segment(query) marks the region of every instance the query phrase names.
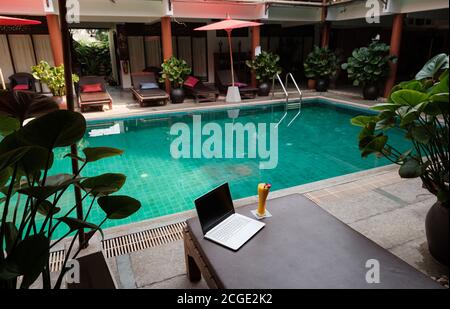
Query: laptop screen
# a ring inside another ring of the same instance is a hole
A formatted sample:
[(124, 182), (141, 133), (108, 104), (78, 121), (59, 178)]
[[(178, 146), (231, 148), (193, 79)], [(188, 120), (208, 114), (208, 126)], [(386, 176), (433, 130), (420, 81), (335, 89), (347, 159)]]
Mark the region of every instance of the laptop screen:
[(199, 198), (195, 200), (195, 204), (197, 212), (202, 228), (203, 233), (205, 234), (226, 218), (234, 213), (234, 208), (229, 188), (228, 183), (222, 185), (211, 191)]

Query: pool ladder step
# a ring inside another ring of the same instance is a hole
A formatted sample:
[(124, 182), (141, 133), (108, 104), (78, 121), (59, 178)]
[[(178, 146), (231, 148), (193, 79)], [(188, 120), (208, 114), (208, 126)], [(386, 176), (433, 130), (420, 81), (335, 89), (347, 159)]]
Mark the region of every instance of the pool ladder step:
[[(296, 114), (287, 125), (288, 127), (300, 116), (302, 107), (302, 93), (293, 75), (289, 72), (286, 76), (284, 85), (278, 73), (274, 78), (273, 77), (272, 94), (272, 99), (274, 96), (275, 77), (280, 84), (286, 97), (285, 112), (281, 119), (279, 121), (276, 126), (277, 127), (282, 123), (288, 114), (288, 111), (291, 110), (298, 109)], [(289, 94), (287, 90), (289, 78), (291, 79), (294, 84), (299, 95), (299, 101), (289, 101)]]

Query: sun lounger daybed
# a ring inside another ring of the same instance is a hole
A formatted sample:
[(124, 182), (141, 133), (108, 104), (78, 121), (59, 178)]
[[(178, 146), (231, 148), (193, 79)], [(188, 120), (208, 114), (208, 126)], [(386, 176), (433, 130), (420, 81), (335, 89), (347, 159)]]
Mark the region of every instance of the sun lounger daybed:
[(186, 94), (193, 97), (196, 103), (208, 101), (216, 101), (219, 95), (219, 91), (215, 87), (207, 86), (201, 81), (197, 78), (190, 76), (185, 80), (184, 87)]
[[(239, 82), (236, 72), (234, 72), (234, 76), (235, 84), (239, 89), (240, 94), (242, 99), (251, 99), (255, 98), (259, 88), (251, 87), (244, 83)], [(230, 85), (232, 87), (231, 74), (230, 70), (221, 70), (217, 71), (216, 78), (216, 82), (221, 92), (225, 93)]]
[(147, 103), (152, 102), (157, 102), (162, 105), (166, 104), (170, 96), (164, 91), (159, 88), (156, 81), (155, 74), (151, 72), (139, 72), (131, 74), (133, 87), (131, 88), (134, 98), (138, 101), (141, 106), (143, 106)]
[(107, 92), (103, 77), (99, 76), (86, 76), (80, 78), (78, 90), (78, 101), (81, 112), (84, 112), (85, 108), (94, 106), (103, 108), (103, 105), (106, 104), (109, 106), (109, 109), (112, 109), (112, 99), (108, 92)]
[(36, 87), (35, 83), (36, 81), (32, 74), (23, 72), (19, 72), (21, 73), (16, 73), (12, 75), (9, 77), (11, 90), (25, 91), (29, 91), (36, 92)]

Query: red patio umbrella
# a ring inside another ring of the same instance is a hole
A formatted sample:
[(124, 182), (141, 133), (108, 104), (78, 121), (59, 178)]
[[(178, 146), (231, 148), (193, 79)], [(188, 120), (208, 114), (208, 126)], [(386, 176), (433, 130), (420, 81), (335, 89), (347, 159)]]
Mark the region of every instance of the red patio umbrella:
[[(29, 25), (33, 25), (42, 24), (40, 23), (42, 22), (33, 20), (18, 18), (4, 16), (0, 16), (0, 26), (14, 26)], [(1, 68), (0, 69), (0, 81), (4, 90), (6, 87), (3, 74)]]
[(29, 25), (34, 25), (41, 24), (41, 22), (39, 21), (26, 19), (3, 16), (0, 16), (0, 25), (5, 26), (10, 26)]
[(234, 29), (248, 27), (252, 27), (262, 25), (262, 23), (232, 19), (228, 13), (226, 19), (222, 21), (214, 23), (194, 29), (195, 30), (203, 31), (218, 30), (223, 30), (227, 31), (231, 65), (232, 85), (234, 87), (234, 75), (233, 60), (231, 40), (231, 31)]

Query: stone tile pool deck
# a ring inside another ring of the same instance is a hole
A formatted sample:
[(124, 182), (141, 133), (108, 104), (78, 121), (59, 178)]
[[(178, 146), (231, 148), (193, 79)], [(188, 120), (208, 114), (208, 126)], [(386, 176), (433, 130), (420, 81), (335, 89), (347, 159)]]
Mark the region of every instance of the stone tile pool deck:
[[(328, 212), (354, 229), (399, 257), (428, 276), (439, 278), (448, 275), (448, 268), (435, 261), (428, 252), (424, 227), (425, 216), (428, 210), (435, 201), (435, 197), (422, 188), (420, 180), (404, 180), (399, 177), (397, 166), (388, 166), (286, 189), (271, 193), (270, 198), (296, 193), (303, 194)], [(177, 240), (166, 244), (109, 258), (108, 263), (120, 288), (172, 288), (178, 289), (208, 288), (203, 280), (198, 283), (192, 283), (187, 279), (185, 267), (183, 241)], [(105, 230), (106, 238), (134, 232), (131, 225)], [(237, 207), (256, 202), (256, 196), (235, 201)], [(154, 220), (153, 224), (161, 225), (163, 221), (172, 222), (176, 220), (173, 215), (165, 218)], [(193, 211), (177, 215), (179, 221), (195, 215)], [(142, 223), (136, 223), (136, 230), (142, 228)], [(143, 224), (148, 228), (152, 223), (148, 222)]]
[[(441, 265), (430, 256), (427, 246), (424, 225), (426, 213), (435, 201), (435, 197), (422, 188), (420, 179), (401, 179), (398, 175), (398, 167), (391, 165), (272, 192), (269, 198), (293, 194), (303, 194), (337, 218), (402, 259), (428, 276), (437, 278), (448, 277), (448, 267)], [(140, 249), (136, 244), (133, 250), (108, 258), (108, 263), (119, 288), (146, 289), (175, 288), (180, 289), (208, 288), (203, 280), (197, 283), (190, 283), (186, 276), (183, 241), (174, 237), (161, 244)], [(196, 104), (188, 101), (182, 104), (142, 108), (130, 101), (129, 95), (125, 92), (117, 92), (115, 97), (122, 98), (112, 111), (84, 113), (86, 119), (92, 120), (113, 118), (173, 111), (224, 106), (224, 102)], [(194, 211), (185, 212), (112, 228), (105, 230), (105, 239), (112, 239), (152, 229), (162, 228), (185, 220), (195, 215)], [(304, 97), (324, 97), (359, 106), (370, 106), (377, 102), (363, 100), (353, 92), (330, 91), (326, 93), (317, 93), (305, 90)], [(239, 104), (265, 104), (282, 100), (282, 94), (277, 94), (273, 100), (248, 100)], [(235, 206), (239, 207), (256, 202), (258, 198), (254, 196), (235, 201)], [(101, 238), (93, 237), (88, 251), (102, 250)], [(135, 238), (129, 236), (130, 242)]]

